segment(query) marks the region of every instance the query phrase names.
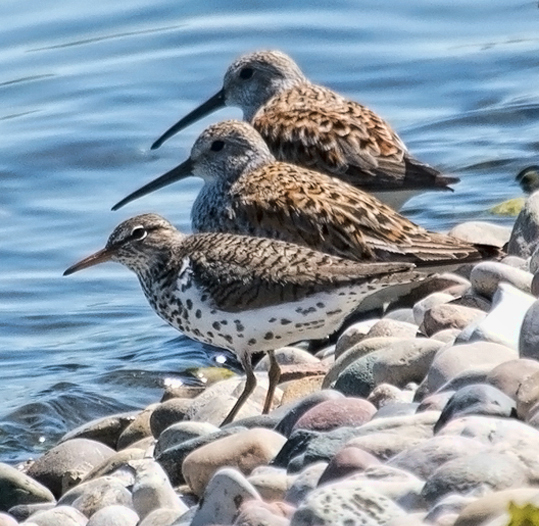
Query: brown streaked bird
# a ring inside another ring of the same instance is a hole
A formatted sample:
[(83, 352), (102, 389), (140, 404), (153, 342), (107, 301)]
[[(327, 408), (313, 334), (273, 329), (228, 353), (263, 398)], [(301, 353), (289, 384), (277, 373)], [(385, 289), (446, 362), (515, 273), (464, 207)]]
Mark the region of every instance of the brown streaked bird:
[(428, 231), (410, 221), (371, 195), (353, 187), (338, 179), (294, 165), (277, 161), (260, 135), (248, 123), (239, 121), (224, 121), (207, 128), (195, 142), (189, 158), (179, 166), (134, 192), (114, 206), (113, 211), (139, 197), (190, 175), (201, 177), (206, 182), (196, 199), (191, 213), (193, 230), (197, 232), (219, 231), (273, 238), (303, 245), (324, 252), (358, 261), (409, 261), (420, 267), (428, 267), (459, 264), (497, 255), (499, 251), (496, 247), (473, 245), (450, 236)]
[(357, 308), (369, 309), (383, 304), (417, 287), (426, 276), (411, 270), (414, 265), (403, 263), (363, 264), (328, 255), (282, 241), (220, 233), (183, 235), (170, 222), (155, 214), (145, 214), (123, 221), (111, 234), (104, 248), (67, 269), (65, 275), (108, 261), (119, 262), (136, 273), (147, 300), (160, 317), (192, 339), (233, 351), (240, 359), (247, 375), (244, 390), (222, 424), (232, 421), (256, 385), (250, 356), (253, 352), (266, 351), (270, 356), (269, 386), (263, 412), (269, 412), (280, 373), (273, 349), (304, 339), (319, 339), (338, 329), (346, 316)]
[(167, 131), (152, 145), (152, 149), (158, 148), (163, 142), (187, 126), (222, 106), (237, 106), (243, 111), (244, 117), (262, 136), (277, 159), (331, 175), (369, 192), (396, 209), (412, 196), (427, 190), (452, 190), (448, 185), (459, 182), (458, 178), (444, 176), (437, 170), (411, 156), (403, 142), (385, 121), (370, 109), (356, 102), (347, 99), (328, 88), (311, 83), (291, 58), (280, 51), (261, 51), (244, 55), (234, 62), (225, 73), (223, 87), (219, 92), (179, 121)]

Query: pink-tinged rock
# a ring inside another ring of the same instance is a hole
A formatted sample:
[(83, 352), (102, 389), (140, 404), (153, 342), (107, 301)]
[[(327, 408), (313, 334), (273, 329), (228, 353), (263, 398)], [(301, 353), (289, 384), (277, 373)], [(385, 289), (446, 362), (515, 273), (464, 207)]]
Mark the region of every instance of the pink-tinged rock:
[(469, 325), (482, 319), (486, 316), (485, 312), (481, 310), (464, 306), (446, 303), (435, 306), (425, 312), (422, 329), (428, 337), (442, 330), (453, 328), (463, 329)]
[(487, 382), (500, 390), (515, 400), (517, 400), (517, 394), (523, 382), (531, 375), (539, 371), (539, 362), (535, 360), (522, 358), (508, 361), (503, 363), (491, 370), (487, 376)]
[(284, 502), (267, 503), (259, 500), (248, 500), (241, 505), (239, 514), (234, 523), (234, 526), (289, 526), (289, 519), (295, 511), (295, 508)]
[(295, 424), (294, 429), (302, 429), (318, 431), (328, 431), (339, 427), (348, 426), (359, 426), (370, 420), (376, 411), (375, 406), (366, 400), (359, 398), (343, 398), (338, 400), (328, 400), (317, 405), (305, 413)]
[(204, 489), (211, 478), (219, 469), (226, 467), (235, 467), (247, 476), (257, 467), (268, 464), (280, 450), (286, 441), (285, 437), (271, 430), (260, 428), (254, 428), (216, 440), (197, 449), (190, 453), (185, 459), (182, 466), (182, 472), (185, 479), (195, 494), (199, 496), (203, 494)]
[(381, 463), (376, 457), (365, 451), (356, 447), (346, 447), (339, 450), (331, 460), (319, 480), (319, 485), (337, 479), (341, 479), (355, 473), (363, 472), (367, 467)]

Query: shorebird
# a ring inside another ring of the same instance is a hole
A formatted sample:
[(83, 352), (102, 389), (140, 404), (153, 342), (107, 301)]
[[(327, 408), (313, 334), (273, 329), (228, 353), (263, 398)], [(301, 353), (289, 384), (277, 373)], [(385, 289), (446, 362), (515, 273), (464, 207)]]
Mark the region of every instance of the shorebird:
[(363, 264), (328, 255), (282, 241), (220, 233), (208, 233), (188, 235), (179, 232), (170, 222), (155, 214), (143, 214), (124, 221), (111, 234), (104, 248), (67, 269), (65, 275), (108, 261), (119, 262), (136, 273), (148, 302), (160, 317), (190, 338), (215, 346), (228, 349), (238, 355), (246, 374), (245, 388), (222, 425), (231, 422), (257, 384), (249, 356), (254, 352), (267, 351), (270, 357), (269, 386), (263, 412), (269, 412), (280, 373), (273, 349), (304, 339), (318, 339), (338, 329), (346, 316), (360, 306), (370, 307), (373, 303), (384, 303), (417, 286), (426, 276), (411, 270), (414, 265), (403, 263)]
[(455, 177), (443, 176), (439, 171), (411, 156), (402, 140), (383, 119), (367, 107), (343, 97), (330, 89), (310, 82), (291, 58), (280, 51), (262, 51), (243, 55), (226, 70), (221, 90), (166, 131), (150, 148), (155, 149), (179, 131), (217, 109), (227, 105), (240, 107), (246, 120), (260, 133), (277, 159), (299, 165), (335, 176), (354, 186), (370, 192), (394, 208), (399, 209), (405, 201), (418, 193), (429, 190), (451, 190), (449, 185), (460, 181)]
[(205, 183), (192, 208), (192, 225), (195, 232), (219, 231), (273, 238), (304, 245), (316, 250), (359, 261), (407, 261), (421, 267), (452, 265), (473, 261), (498, 254), (498, 248), (471, 244), (450, 236), (428, 231), (410, 221), (371, 195), (335, 178), (294, 165), (277, 161), (262, 138), (250, 124), (239, 121), (225, 121), (208, 127), (195, 142), (189, 158), (177, 167), (131, 194), (114, 206), (113, 211), (139, 197), (190, 175), (201, 177)]

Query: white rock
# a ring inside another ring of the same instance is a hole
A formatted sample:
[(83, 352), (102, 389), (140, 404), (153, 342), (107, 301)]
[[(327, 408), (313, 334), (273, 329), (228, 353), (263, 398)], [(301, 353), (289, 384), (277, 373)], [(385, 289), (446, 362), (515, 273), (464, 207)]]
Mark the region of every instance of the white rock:
[(500, 282), (507, 282), (524, 292), (530, 293), (533, 275), (529, 272), (493, 261), (485, 261), (475, 265), (471, 272), (470, 279), (473, 289), (476, 293), (484, 296), (489, 299), (492, 298)]
[[(82, 513), (70, 506), (65, 506), (61, 505), (49, 510), (38, 512), (34, 514), (30, 517), (32, 525), (41, 526), (86, 526), (88, 520)], [(29, 526), (30, 523), (25, 522), (24, 525)]]
[(455, 299), (452, 295), (447, 293), (441, 292), (435, 292), (418, 301), (414, 306), (413, 309), (414, 318), (417, 325), (420, 326), (423, 322), (425, 313), (434, 306), (440, 304), (447, 303)]
[(139, 519), (138, 515), (132, 510), (124, 506), (118, 505), (112, 505), (101, 509), (92, 515), (86, 526), (137, 526)]

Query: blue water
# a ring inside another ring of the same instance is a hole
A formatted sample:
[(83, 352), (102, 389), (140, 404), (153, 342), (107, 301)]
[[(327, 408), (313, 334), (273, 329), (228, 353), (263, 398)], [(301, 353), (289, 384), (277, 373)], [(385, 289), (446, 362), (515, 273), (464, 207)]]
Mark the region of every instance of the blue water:
[(114, 214), (109, 207), (132, 190), (184, 160), (199, 131), (214, 120), (241, 116), (238, 110), (227, 109), (187, 129), (153, 153), (149, 145), (178, 118), (220, 88), (223, 73), (231, 60), (244, 52), (262, 48), (279, 48), (292, 55), (308, 76), (370, 106), (390, 121), (417, 157), (463, 178), (453, 194), (426, 194), (408, 203), (405, 212), (414, 220), (431, 229), (445, 229), (467, 219), (488, 219), (510, 225), (511, 219), (491, 218), (485, 210), (497, 202), (521, 194), (513, 178), (522, 167), (539, 160), (539, 11), (535, 1), (482, 0), (445, 2), (429, 0), (372, 2), (367, 0), (246, 2), (242, 0), (191, 2), (152, 0), (69, 2), (62, 0), (3, 0), (0, 4), (0, 133), (0, 460), (12, 462), (37, 455), (65, 431), (90, 418), (143, 405), (158, 398), (163, 381), (193, 366), (214, 364), (218, 353), (185, 339), (162, 322), (149, 309), (132, 274), (113, 263), (64, 279), (61, 272), (76, 260), (101, 247), (116, 223), (139, 212), (157, 211), (189, 231), (189, 211), (201, 182), (188, 180), (136, 202)]

